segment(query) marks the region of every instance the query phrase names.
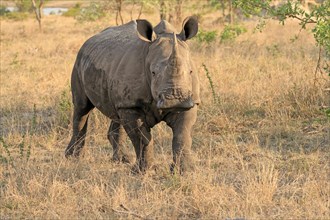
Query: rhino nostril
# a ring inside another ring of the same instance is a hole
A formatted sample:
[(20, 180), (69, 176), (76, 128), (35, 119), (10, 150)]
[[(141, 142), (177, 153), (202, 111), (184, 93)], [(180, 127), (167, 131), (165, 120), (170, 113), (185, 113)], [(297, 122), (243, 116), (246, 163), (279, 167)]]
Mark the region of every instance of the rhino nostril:
[(159, 94), (158, 98), (160, 99), (158, 100), (164, 100), (165, 99), (164, 94)]

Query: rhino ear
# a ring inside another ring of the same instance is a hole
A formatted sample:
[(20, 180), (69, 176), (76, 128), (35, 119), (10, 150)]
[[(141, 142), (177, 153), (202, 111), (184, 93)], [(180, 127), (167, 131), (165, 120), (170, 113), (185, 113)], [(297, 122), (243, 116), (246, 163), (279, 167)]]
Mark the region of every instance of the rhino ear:
[(153, 28), (150, 22), (146, 20), (136, 20), (137, 26), (137, 31), (139, 38), (143, 40), (143, 41), (152, 42), (156, 37), (155, 32), (154, 34)]
[(198, 20), (196, 16), (190, 16), (185, 19), (183, 23), (183, 28), (180, 34), (180, 38), (184, 41), (189, 39), (193, 37), (197, 34), (198, 30)]

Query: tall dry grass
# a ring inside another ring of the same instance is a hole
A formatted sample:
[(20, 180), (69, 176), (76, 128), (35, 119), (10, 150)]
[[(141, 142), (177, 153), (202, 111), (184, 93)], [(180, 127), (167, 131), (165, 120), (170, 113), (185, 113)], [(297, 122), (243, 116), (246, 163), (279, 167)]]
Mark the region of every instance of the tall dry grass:
[[(329, 86), (329, 78), (314, 73), (318, 52), (311, 34), (303, 31), (297, 41), (291, 43), (289, 39), (299, 31), (297, 23), (292, 22), (283, 27), (273, 22), (260, 34), (252, 34), (253, 22), (245, 24), (249, 31), (233, 42), (222, 44), (215, 42), (207, 46), (191, 40), (192, 53), (201, 78), (202, 102), (194, 131), (193, 144), (197, 166), (196, 172), (183, 176), (169, 175), (169, 164), (171, 160), (170, 131), (164, 124), (157, 125), (153, 131), (158, 169), (143, 176), (130, 174), (130, 166), (111, 162), (112, 150), (106, 138), (109, 120), (96, 111), (91, 116), (84, 156), (78, 160), (65, 160), (64, 150), (69, 141), (71, 130), (67, 119), (71, 114), (69, 79), (77, 51), (86, 39), (112, 23), (104, 20), (98, 22), (81, 24), (70, 18), (51, 16), (43, 20), (43, 31), (39, 32), (36, 23), (32, 19), (20, 22), (1, 20), (1, 55), (0, 134), (0, 219), (32, 218), (63, 219), (94, 218), (103, 219), (175, 219), (179, 218), (224, 219), (244, 218), (251, 219), (281, 218), (288, 219), (330, 219), (329, 202), (329, 121), (324, 112), (324, 106), (329, 106), (329, 96), (324, 89)], [(201, 20), (201, 27), (221, 31), (222, 26), (212, 22), (208, 19)], [(210, 84), (202, 64), (206, 66), (214, 86), (217, 103), (213, 101)], [(149, 15), (153, 24), (157, 23), (156, 15)]]

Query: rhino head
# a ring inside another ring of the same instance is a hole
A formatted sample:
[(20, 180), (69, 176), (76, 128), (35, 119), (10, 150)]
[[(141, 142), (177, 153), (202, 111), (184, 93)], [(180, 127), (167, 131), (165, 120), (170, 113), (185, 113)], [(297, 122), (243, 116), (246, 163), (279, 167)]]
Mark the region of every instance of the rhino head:
[(158, 109), (163, 110), (176, 109), (187, 110), (199, 103), (199, 88), (198, 75), (194, 68), (190, 55), (189, 48), (186, 41), (196, 35), (198, 31), (198, 23), (196, 17), (188, 17), (183, 23), (183, 28), (180, 34), (176, 34), (174, 29), (170, 24), (165, 21), (163, 21), (153, 29), (150, 23), (144, 20), (137, 20), (137, 28), (139, 37), (143, 40), (149, 42), (149, 47), (145, 62), (145, 71), (147, 75), (148, 84), (150, 85), (151, 93), (152, 97), (155, 102)]

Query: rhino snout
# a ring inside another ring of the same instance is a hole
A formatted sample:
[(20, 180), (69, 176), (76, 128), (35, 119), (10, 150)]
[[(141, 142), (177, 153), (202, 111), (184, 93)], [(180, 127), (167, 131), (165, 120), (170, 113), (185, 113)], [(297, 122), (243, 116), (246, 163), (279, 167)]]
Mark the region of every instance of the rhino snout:
[(174, 96), (169, 94), (165, 94), (163, 93), (159, 95), (157, 103), (157, 108), (160, 109), (187, 109), (187, 110), (193, 107), (194, 106), (194, 102), (191, 95), (187, 96), (189, 97), (183, 98), (184, 97), (177, 98)]

